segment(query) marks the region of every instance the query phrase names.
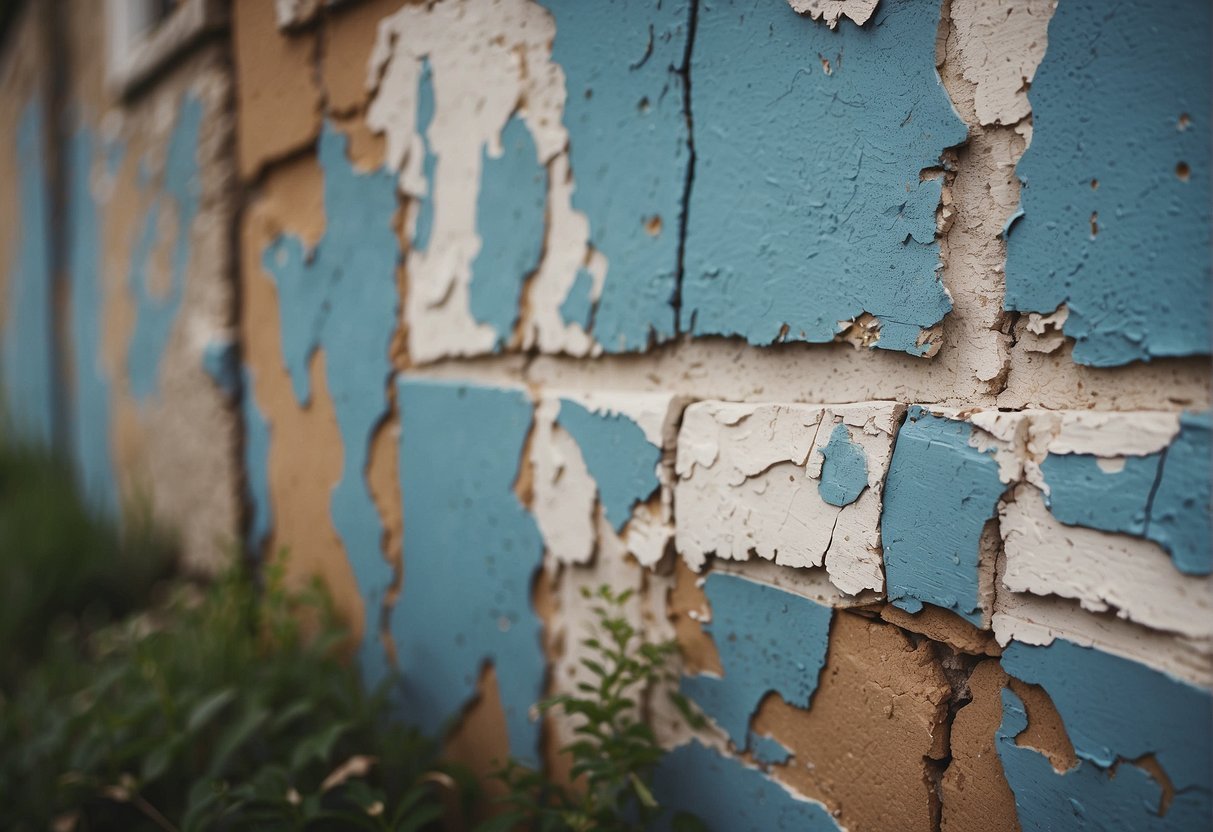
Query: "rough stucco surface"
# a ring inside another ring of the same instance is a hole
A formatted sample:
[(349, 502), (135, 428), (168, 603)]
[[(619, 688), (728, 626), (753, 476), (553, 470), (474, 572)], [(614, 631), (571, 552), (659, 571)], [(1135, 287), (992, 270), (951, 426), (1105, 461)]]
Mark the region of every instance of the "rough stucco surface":
[[(332, 588), (368, 681), (400, 671), (396, 694), (409, 717), (482, 775), (511, 755), (567, 781), (575, 720), (531, 712), (538, 698), (578, 690), (592, 615), (581, 593), (604, 582), (633, 592), (624, 614), (653, 640), (677, 639), (678, 685), (709, 720), (692, 731), (658, 688), (638, 692), (666, 749), (654, 788), (664, 806), (699, 814), (715, 829), (1207, 829), (1211, 802), (1213, 647), (1210, 535), (1209, 208), (1209, 9), (1194, 0), (1169, 0), (1155, 13), (1083, 0), (693, 0), (587, 4), (554, 0), (371, 0), (235, 3), (224, 43), (205, 42), (121, 102), (104, 85), (100, 6), (74, 2), (71, 136), (33, 165), (41, 67), (30, 50), (6, 49), (1, 104), (13, 152), (0, 154), (0, 333), (6, 389), (22, 379), (54, 396), (38, 352), (61, 333), (69, 448), (92, 499), (114, 511), (147, 488), (161, 517), (182, 529), (191, 560), (238, 536), (262, 556), (287, 549), (292, 579), (320, 574)], [(58, 314), (36, 259), (40, 237), (63, 240), (66, 297)], [(38, 229), (36, 198), (58, 170), (70, 223)], [(57, 329), (27, 331), (27, 298), (44, 300)], [(40, 397), (29, 397), (28, 425), (46, 426)]]

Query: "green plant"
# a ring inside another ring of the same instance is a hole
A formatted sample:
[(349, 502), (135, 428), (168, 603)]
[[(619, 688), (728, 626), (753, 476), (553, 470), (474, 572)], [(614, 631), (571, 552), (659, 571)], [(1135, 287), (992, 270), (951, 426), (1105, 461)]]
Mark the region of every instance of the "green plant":
[(0, 443), (0, 683), (0, 690), (9, 690), (25, 670), (39, 660), (56, 625), (68, 621), (92, 628), (147, 606), (155, 585), (172, 573), (172, 545), (166, 537), (154, 530), (147, 512), (131, 512), (124, 535), (79, 498), (70, 466), (41, 449)]
[[(168, 602), (156, 610), (101, 629), (81, 639), (69, 627), (56, 635), (43, 662), (0, 709), (0, 825), (7, 829), (45, 829), (53, 818), (65, 829), (346, 829), (413, 830), (425, 828), (443, 813), (437, 793), (426, 783), (434, 748), (390, 718), (384, 698), (365, 694), (356, 670), (342, 660), (338, 647), (346, 637), (318, 585), (298, 594), (287, 592), (275, 567), (261, 597), (239, 572), (208, 588), (179, 587)], [(306, 633), (299, 620), (315, 621)]]
[[(499, 775), (509, 789), (502, 801), (506, 809), (482, 827), (483, 832), (521, 828), (556, 832), (560, 830), (637, 830), (647, 828), (662, 811), (650, 787), (653, 774), (664, 752), (644, 716), (643, 698), (654, 685), (675, 680), (669, 663), (678, 648), (674, 640), (649, 644), (628, 620), (623, 609), (634, 593), (630, 589), (617, 593), (605, 584), (593, 592), (584, 588), (581, 595), (594, 605), (595, 629), (582, 643), (591, 655), (580, 661), (592, 680), (577, 683), (575, 694), (558, 695), (540, 703), (541, 712), (558, 709), (576, 720), (575, 739), (560, 751), (572, 757), (572, 787), (553, 782), (513, 761)], [(703, 722), (681, 695), (671, 689), (668, 695), (691, 725), (699, 727)]]

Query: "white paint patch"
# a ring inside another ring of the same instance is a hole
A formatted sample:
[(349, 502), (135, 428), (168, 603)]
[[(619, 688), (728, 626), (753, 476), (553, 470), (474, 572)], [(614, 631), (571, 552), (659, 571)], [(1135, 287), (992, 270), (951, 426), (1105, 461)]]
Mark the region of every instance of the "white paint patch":
[[(374, 94), (366, 118), (371, 129), (386, 136), (388, 165), (400, 172), (400, 191), (416, 199), (428, 195), (423, 171), (424, 147), (416, 122), (421, 61), (429, 59), (436, 108), (425, 138), (438, 162), (432, 187), (433, 225), (427, 248), (408, 253), (407, 263), (410, 285), (404, 312), (411, 359), (420, 362), (491, 352), (496, 338), (492, 327), (475, 321), (468, 306), (472, 264), (481, 244), (476, 228), (476, 210), (483, 154), (500, 155), (500, 132), (515, 112), (525, 121), (549, 174), (546, 240), (541, 264), (526, 286), (521, 346), (583, 357), (600, 349), (579, 324), (565, 324), (560, 309), (581, 267), (587, 266), (594, 278), (590, 299), (598, 300), (606, 270), (605, 258), (592, 256), (588, 246), (589, 221), (571, 207), (573, 184), (567, 153), (568, 136), (563, 124), (565, 81), (562, 69), (550, 59), (555, 26), (552, 16), (533, 0), (503, 0), (491, 4), (465, 0), (445, 0), (435, 3), (406, 6), (381, 22), (368, 68), (367, 84)], [(410, 234), (416, 225), (416, 207), (408, 215)]]
[(846, 17), (859, 26), (864, 25), (870, 18), (879, 4), (879, 0), (787, 0), (793, 10), (814, 20), (824, 21), (830, 29), (835, 29), (841, 17)]
[(562, 563), (588, 564), (593, 558), (596, 543), (595, 524), (597, 513), (597, 487), (587, 468), (577, 442), (555, 422), (560, 406), (560, 399), (548, 398), (541, 401), (535, 410), (535, 424), (530, 446), (534, 493), (531, 510), (539, 527), (547, 549), (553, 558)]
[[(684, 398), (664, 394), (593, 391), (550, 395), (539, 402), (529, 456), (534, 473), (532, 510), (552, 559), (563, 564), (587, 564), (612, 552), (630, 555), (643, 566), (655, 567), (664, 555), (673, 537), (672, 460), (680, 415), (685, 402)], [(573, 401), (596, 413), (616, 415), (634, 422), (652, 445), (662, 451), (656, 470), (659, 485), (656, 499), (634, 505), (631, 517), (618, 535), (603, 517), (597, 486), (575, 439), (557, 421), (563, 400)]]
[[(879, 529), (882, 489), (892, 450), (893, 436), (904, 407), (887, 402), (827, 406), (795, 404), (741, 404), (712, 401), (687, 407), (678, 439), (675, 497), (678, 506), (675, 547), (690, 567), (701, 570), (710, 554), (725, 560), (748, 560), (753, 553), (780, 566), (805, 567), (825, 566), (834, 585), (847, 594), (884, 588)], [(867, 456), (868, 486), (854, 503), (839, 509), (819, 497), (820, 452), (838, 421), (854, 428), (851, 440), (862, 446)]]
[(1156, 629), (1200, 639), (1213, 638), (1213, 579), (1187, 576), (1172, 567), (1169, 555), (1155, 543), (1142, 538), (1061, 524), (1048, 510), (1038, 489), (1021, 483), (1015, 490), (1013, 500), (1000, 507), (1001, 528), (1005, 546), (1004, 587), (1014, 592), (1061, 596), (1077, 600), (1084, 609), (1094, 612), (1113, 612), (1119, 617)]
[(951, 7), (952, 35), (955, 39), (964, 78), (975, 86), (975, 112), (982, 125), (1012, 125), (1029, 115), (1031, 111), (1026, 92), (1045, 51), (1047, 27), (1057, 0), (953, 0)]

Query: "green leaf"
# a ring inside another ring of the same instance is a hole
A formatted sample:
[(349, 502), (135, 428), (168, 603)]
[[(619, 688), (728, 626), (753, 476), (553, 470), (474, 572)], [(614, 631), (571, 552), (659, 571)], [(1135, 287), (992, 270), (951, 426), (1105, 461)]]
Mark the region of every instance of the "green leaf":
[(238, 692), (233, 688), (225, 688), (206, 698), (192, 709), (187, 719), (186, 728), (187, 733), (194, 734), (208, 723), (236, 698)]

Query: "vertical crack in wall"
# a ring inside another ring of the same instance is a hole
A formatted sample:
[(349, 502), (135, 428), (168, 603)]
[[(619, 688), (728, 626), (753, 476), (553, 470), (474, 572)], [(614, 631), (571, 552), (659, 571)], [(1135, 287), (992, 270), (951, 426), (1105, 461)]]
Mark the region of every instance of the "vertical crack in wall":
[(687, 128), (688, 158), (685, 183), (681, 203), (681, 214), (679, 222), (676, 273), (676, 281), (671, 303), (674, 309), (675, 338), (684, 331), (681, 315), (683, 282), (685, 270), (685, 252), (689, 215), (690, 197), (695, 175), (696, 157), (692, 102), (691, 64), (698, 19), (698, 0), (690, 0), (688, 20), (688, 31), (682, 65), (678, 70), (683, 86), (684, 110)]

